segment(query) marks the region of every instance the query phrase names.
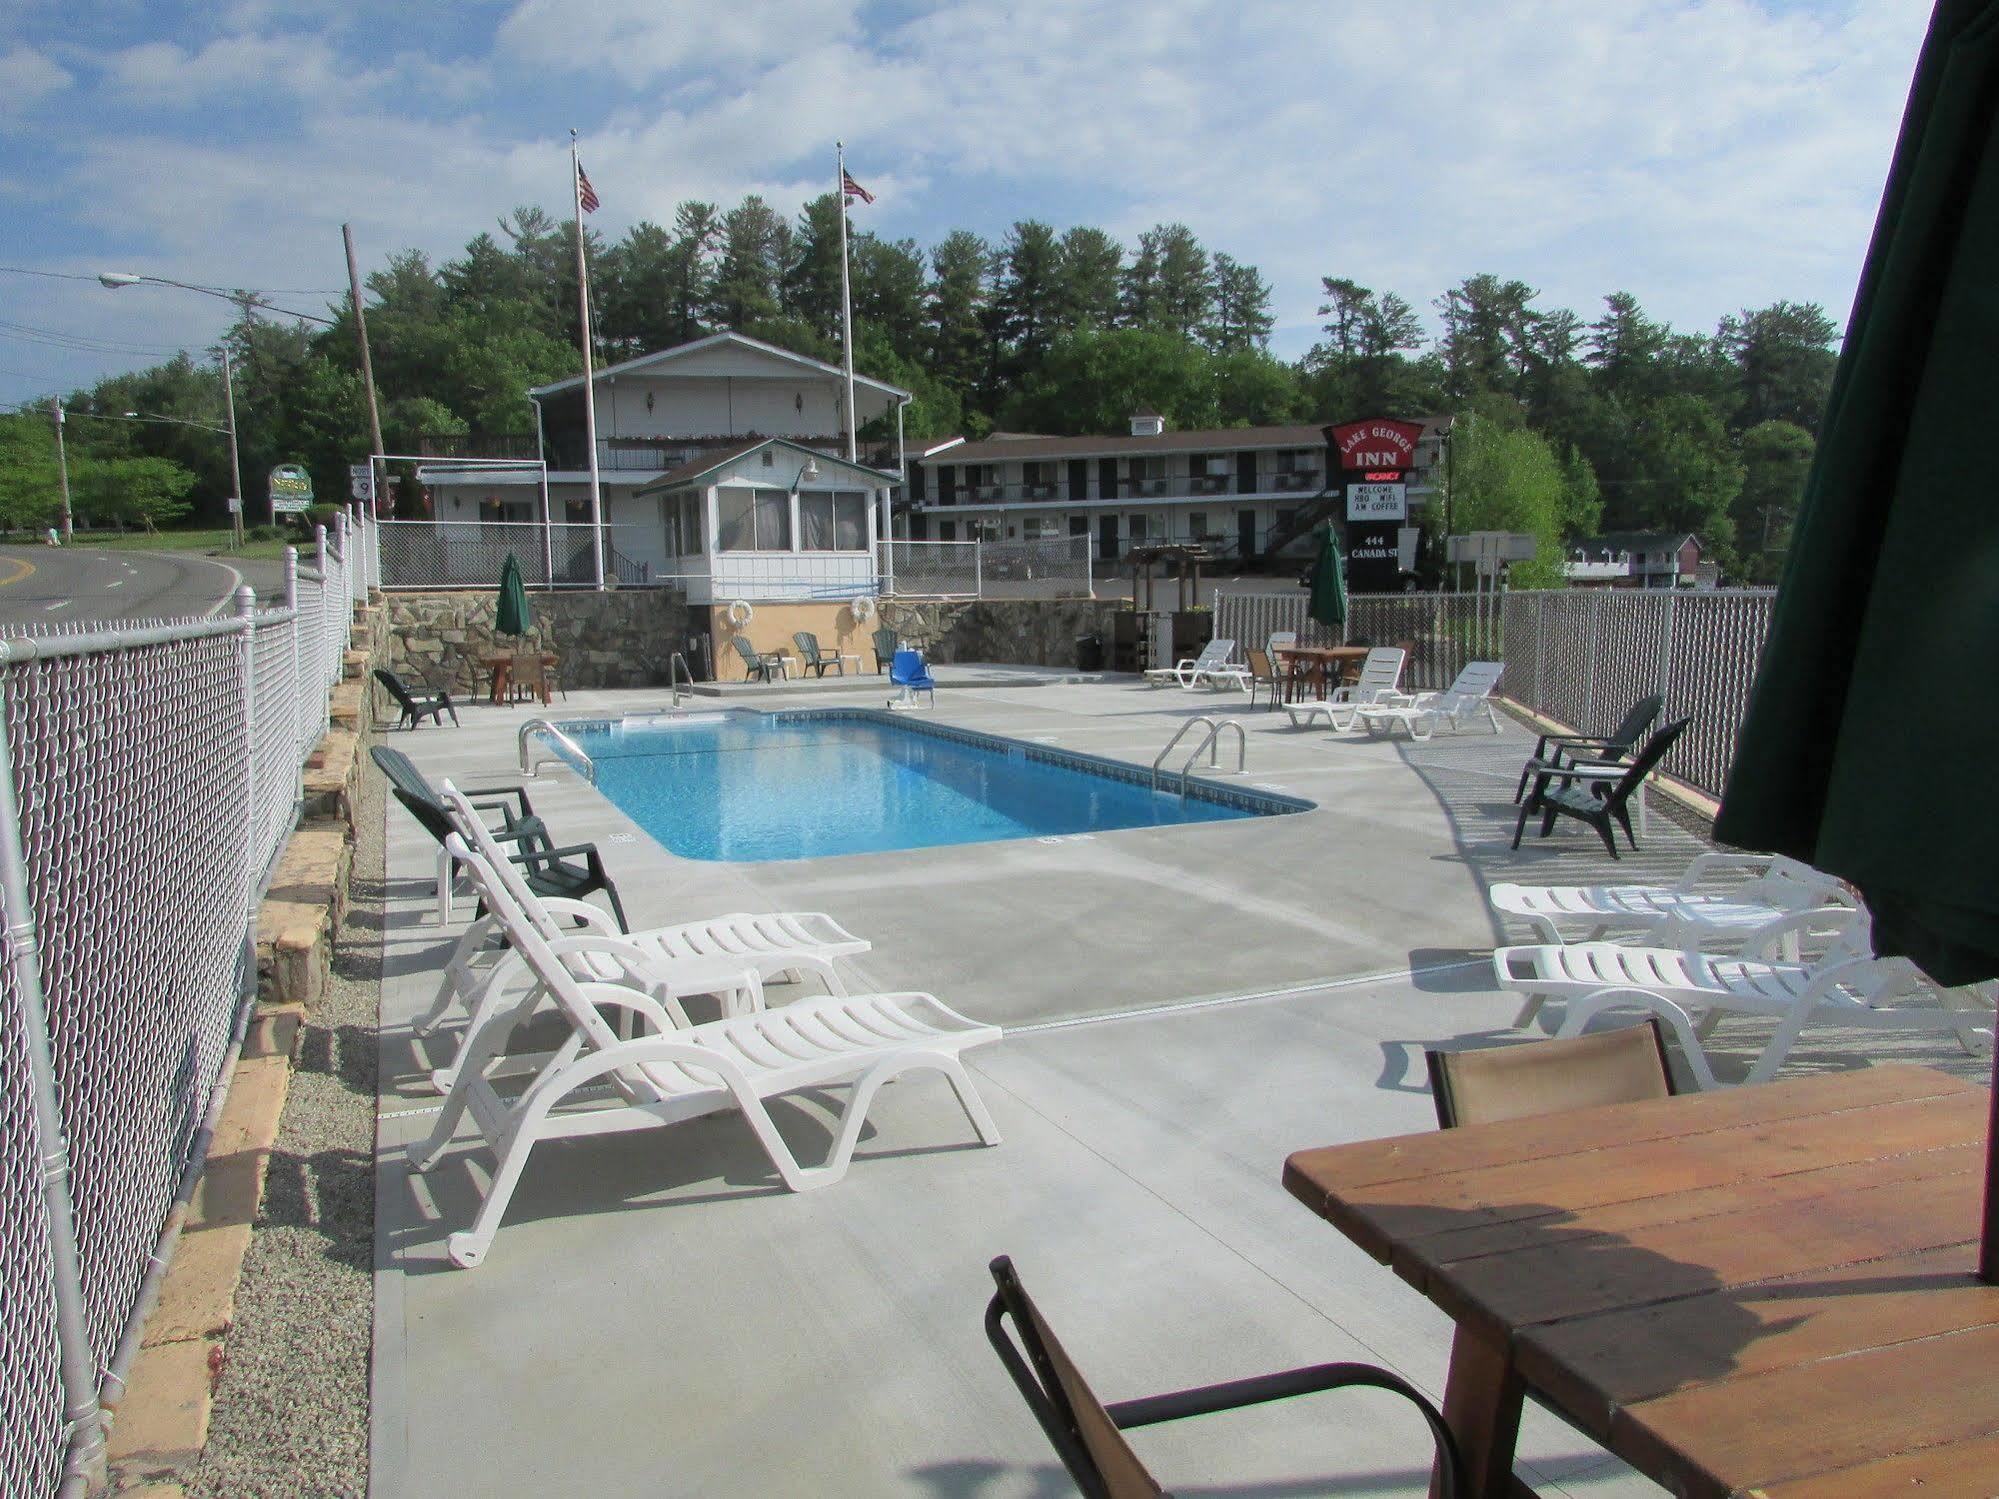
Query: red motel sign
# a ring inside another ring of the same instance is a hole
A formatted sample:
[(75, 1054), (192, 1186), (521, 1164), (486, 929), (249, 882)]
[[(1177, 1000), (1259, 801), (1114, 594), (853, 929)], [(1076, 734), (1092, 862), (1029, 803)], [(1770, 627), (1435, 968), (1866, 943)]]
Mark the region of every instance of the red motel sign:
[(1405, 471), (1415, 466), (1415, 448), (1423, 432), (1419, 424), (1387, 419), (1372, 419), (1328, 428), (1329, 438), (1339, 454), (1342, 469)]

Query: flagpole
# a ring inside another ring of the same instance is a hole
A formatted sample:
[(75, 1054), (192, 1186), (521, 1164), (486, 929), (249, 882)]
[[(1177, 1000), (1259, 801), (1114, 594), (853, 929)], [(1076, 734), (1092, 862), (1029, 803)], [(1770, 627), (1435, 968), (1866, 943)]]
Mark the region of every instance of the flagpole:
[(585, 416), (594, 587), (600, 591), (604, 588), (603, 533), (602, 509), (594, 401), (594, 379), (588, 274), (585, 250), (581, 196), (581, 179), (576, 130), (571, 128), (572, 187), (579, 286), (580, 336), (583, 365)]
[(846, 457), (851, 462), (857, 461), (857, 453), (852, 319), (846, 212), (847, 200), (843, 142), (836, 141), (836, 204), (839, 216), (842, 277), (843, 357), (846, 398)]

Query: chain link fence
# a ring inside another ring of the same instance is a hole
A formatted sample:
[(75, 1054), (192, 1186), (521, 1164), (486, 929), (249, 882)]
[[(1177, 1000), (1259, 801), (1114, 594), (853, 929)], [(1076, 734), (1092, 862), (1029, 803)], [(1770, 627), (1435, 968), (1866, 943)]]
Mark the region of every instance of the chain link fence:
[[(412, 520), (379, 522), (380, 544), (374, 586), (391, 589), (488, 588), (496, 586), (508, 554), (515, 556), (528, 587), (592, 588), (598, 581), (592, 555), (597, 529), (587, 524), (525, 522)], [(605, 577), (623, 586), (642, 586), (654, 581), (646, 564), (634, 561), (616, 543), (616, 533), (631, 527), (604, 525)]]
[(1070, 536), (1018, 541), (888, 541), (877, 544), (881, 592), (886, 596), (908, 598), (1053, 598), (1094, 596), (1093, 553), (1090, 537)]
[(1506, 672), (1501, 688), (1505, 695), (1547, 717), (1579, 730), (1601, 732), (1613, 726), (1635, 699), (1656, 692), (1665, 698), (1664, 718), (1692, 717), (1690, 724), (1662, 765), (1668, 775), (1717, 798), (1725, 785), (1772, 614), (1774, 589), (1706, 591), (1580, 590), (1510, 593), (1505, 598)]
[(342, 517), (331, 538), (322, 533), (309, 571), (288, 560), (285, 603), (259, 611), (245, 591), (233, 617), (36, 633), (0, 640), (0, 913), (0, 1283), (7, 1287), (0, 1323), (0, 1489), (10, 1496), (48, 1496), (90, 1470), (102, 1441), (96, 1401), (120, 1385), (170, 1209), (183, 1197), (255, 987), (255, 906), (299, 814), (304, 763), (325, 730), (328, 688), (343, 675), (354, 602), (378, 575), (374, 523)]

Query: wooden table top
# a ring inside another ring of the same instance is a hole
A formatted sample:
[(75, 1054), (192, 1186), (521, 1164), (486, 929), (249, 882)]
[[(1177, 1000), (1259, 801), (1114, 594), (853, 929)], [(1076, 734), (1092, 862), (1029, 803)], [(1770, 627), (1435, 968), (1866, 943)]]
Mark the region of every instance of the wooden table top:
[(1893, 1065), (1828, 1076), (1298, 1152), (1285, 1163), (1285, 1187), (1467, 1327), (1504, 1340), (1527, 1383), (1620, 1457), (1682, 1495), (1755, 1493), (1774, 1499), (1919, 1491), (1928, 1498), (1999, 1494), (1999, 1289), (1975, 1280), (1988, 1092), (1932, 1069)]
[(1355, 645), (1321, 646), (1294, 645), (1276, 648), (1277, 656), (1294, 656), (1307, 659), (1336, 660), (1363, 659), (1372, 647)]

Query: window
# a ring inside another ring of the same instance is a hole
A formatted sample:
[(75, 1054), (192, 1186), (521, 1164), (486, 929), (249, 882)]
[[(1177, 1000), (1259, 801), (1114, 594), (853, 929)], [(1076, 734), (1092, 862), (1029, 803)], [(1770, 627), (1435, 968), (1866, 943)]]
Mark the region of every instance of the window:
[(666, 556), (695, 556), (701, 554), (701, 520), (702, 498), (699, 492), (682, 491), (664, 495), (660, 501)]
[(1201, 511), (1190, 511), (1187, 516), (1189, 536), (1198, 540), (1208, 535), (1207, 517), (1206, 513)]
[(867, 545), (867, 494), (861, 491), (806, 491), (799, 495), (801, 551), (863, 551)]
[(1025, 498), (1052, 498), (1056, 480), (1055, 463), (1044, 461), (1028, 461), (1022, 464), (1023, 493)]
[[(478, 517), (481, 521), (521, 523), (535, 520), (534, 507), (527, 501), (503, 501), (496, 496), (489, 495), (478, 502)], [(578, 502), (571, 501), (572, 506)]]
[(787, 491), (774, 488), (752, 488), (736, 485), (725, 485), (717, 489), (718, 522), (717, 531), (717, 551), (787, 551), (791, 550), (790, 496)]
[(964, 468), (964, 484), (974, 498), (984, 497), (982, 492), (996, 485), (996, 464), (966, 464)]
[(1163, 456), (1148, 456), (1129, 459), (1129, 475), (1134, 479), (1146, 479), (1163, 478), (1165, 474), (1165, 460)]
[(1023, 536), (1030, 540), (1046, 539), (1059, 537), (1062, 533), (1061, 524), (1055, 516), (1030, 516), (1023, 521)]
[(1145, 541), (1148, 535), (1148, 516), (1141, 514), (1135, 514), (1128, 517), (1127, 526), (1127, 533), (1133, 543), (1138, 543)]
[(705, 528), (705, 495), (700, 491), (694, 491), (684, 496), (681, 503), (681, 528), (680, 539), (683, 550), (681, 555), (692, 556), (701, 555), (704, 550), (703, 539)]

